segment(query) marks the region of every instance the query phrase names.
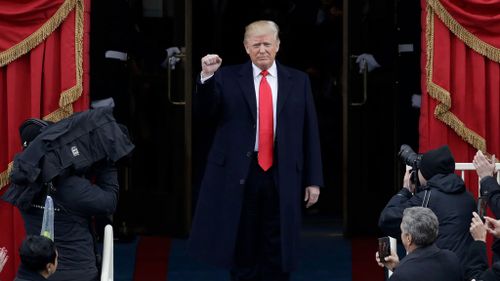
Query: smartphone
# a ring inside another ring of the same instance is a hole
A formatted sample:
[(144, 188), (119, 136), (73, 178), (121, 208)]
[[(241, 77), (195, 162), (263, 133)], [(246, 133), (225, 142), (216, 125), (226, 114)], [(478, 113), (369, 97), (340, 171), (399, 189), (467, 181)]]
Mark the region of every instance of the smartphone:
[(383, 262), (385, 257), (390, 256), (391, 252), (390, 239), (389, 237), (380, 237), (382, 238), (378, 238), (378, 247), (379, 259), (382, 263)]
[(484, 221), (484, 216), (486, 215), (486, 211), (487, 203), (486, 198), (482, 196), (481, 195), (478, 199), (477, 204), (477, 212), (481, 219), (482, 220)]

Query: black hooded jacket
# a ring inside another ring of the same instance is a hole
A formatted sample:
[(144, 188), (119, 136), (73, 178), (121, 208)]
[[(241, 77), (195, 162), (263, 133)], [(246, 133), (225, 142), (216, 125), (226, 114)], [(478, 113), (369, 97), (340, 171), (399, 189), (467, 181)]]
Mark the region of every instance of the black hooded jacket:
[(448, 175), (438, 174), (429, 179), (426, 186), (419, 192), (414, 195), (407, 189), (403, 188), (395, 195), (390, 200), (380, 214), (379, 222), (379, 226), (385, 234), (399, 239), (401, 234), (400, 226), (405, 208), (417, 206), (423, 206), (423, 201), (426, 191), (430, 194), (427, 206), (435, 213), (439, 221), (439, 231), (436, 245), (442, 249), (447, 249), (455, 252), (463, 264), (467, 250), (470, 244), (473, 240), (469, 232), (470, 223), (472, 218), (472, 214), (476, 209), (476, 202), (473, 196), (466, 189), (465, 184), (461, 178), (453, 173)]

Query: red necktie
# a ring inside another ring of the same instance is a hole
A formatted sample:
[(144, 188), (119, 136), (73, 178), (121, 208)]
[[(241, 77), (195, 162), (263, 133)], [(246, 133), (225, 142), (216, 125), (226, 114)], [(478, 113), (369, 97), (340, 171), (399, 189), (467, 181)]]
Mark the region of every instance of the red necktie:
[(259, 141), (258, 150), (259, 148), (258, 157), (258, 162), (261, 168), (266, 171), (272, 166), (273, 162), (273, 130), (274, 132), (273, 123), (273, 107), (272, 94), (271, 89), (267, 81), (266, 76), (269, 73), (265, 70), (261, 72), (262, 77), (260, 82), (259, 93), (259, 120), (258, 143)]

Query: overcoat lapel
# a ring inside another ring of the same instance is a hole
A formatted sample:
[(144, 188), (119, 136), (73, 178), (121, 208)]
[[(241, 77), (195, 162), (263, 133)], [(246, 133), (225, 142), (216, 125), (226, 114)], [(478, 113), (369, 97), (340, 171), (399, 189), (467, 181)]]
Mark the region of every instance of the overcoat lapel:
[(279, 122), (279, 115), (285, 104), (288, 97), (291, 92), (291, 88), (293, 84), (291, 80), (291, 76), (289, 72), (279, 64), (277, 64), (278, 78), (278, 87), (277, 104), (278, 102), (277, 109), (277, 113), (276, 115)]
[[(256, 100), (251, 63), (248, 63), (243, 65), (239, 72), (239, 84), (252, 114), (254, 122), (256, 119), (256, 115), (257, 109)], [(278, 99), (277, 112), (276, 116), (279, 116), (279, 114), (283, 108), (289, 95), (291, 91), (292, 83), (291, 78), (291, 74), (284, 68), (279, 64), (277, 64), (278, 78)]]
[(255, 89), (254, 88), (253, 75), (251, 63), (247, 63), (242, 66), (239, 72), (238, 81), (243, 93), (245, 100), (246, 100), (250, 110), (253, 117), (253, 121), (256, 122), (256, 114), (257, 110), (256, 99)]

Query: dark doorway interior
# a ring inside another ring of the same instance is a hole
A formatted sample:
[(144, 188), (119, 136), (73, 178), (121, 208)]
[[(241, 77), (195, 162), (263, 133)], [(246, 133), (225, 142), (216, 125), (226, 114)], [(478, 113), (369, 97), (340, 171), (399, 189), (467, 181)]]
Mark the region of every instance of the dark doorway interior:
[[(346, 199), (345, 218), (345, 231), (347, 235), (380, 235), (377, 223), (380, 212), (390, 198), (401, 186), (404, 167), (397, 156), (401, 144), (406, 143), (418, 149), (418, 124), (419, 108), (412, 106), (412, 95), (420, 95), (420, 2), (415, 0), (410, 1), (388, 0), (365, 0), (363, 1), (349, 1), (349, 17), (344, 21), (348, 24), (346, 40), (346, 55), (344, 68), (346, 77), (344, 112), (345, 138), (344, 148), (347, 153), (345, 163), (347, 169), (344, 180), (344, 186)], [(380, 66), (364, 73), (355, 61), (363, 54), (370, 54)]]
[[(182, 66), (178, 65), (170, 71), (172, 83), (167, 83), (169, 66), (165, 60), (167, 56), (166, 49), (175, 45), (182, 51), (184, 44), (184, 1), (105, 0), (107, 1), (91, 1), (91, 97), (94, 102), (110, 97), (114, 99), (115, 106), (114, 113), (117, 121), (126, 125), (136, 147), (130, 159), (120, 166), (120, 179), (121, 189), (118, 209), (114, 217), (115, 232), (124, 237), (136, 234), (169, 235), (175, 237), (185, 237), (188, 231), (186, 189), (186, 160), (184, 102), (176, 102), (184, 99)], [(120, 54), (125, 54), (125, 59), (120, 59)], [(115, 55), (109, 57), (109, 50)]]
[[(256, 19), (272, 19), (280, 26), (281, 47), (277, 57), (280, 62), (306, 71), (311, 78), (319, 120), (324, 167), (325, 184), (319, 204), (313, 209), (305, 211), (306, 218), (325, 217), (343, 220), (345, 235), (379, 235), (377, 224), (379, 213), (389, 199), (401, 186), (403, 166), (397, 157), (400, 145), (406, 143), (418, 150), (418, 125), (419, 107), (412, 105), (412, 98), (418, 98), (420, 93), (420, 1), (384, 0), (346, 1), (328, 0), (313, 1), (301, 0), (270, 0), (251, 2), (213, 1), (194, 1), (194, 6), (201, 8), (194, 10), (193, 37), (193, 70), (199, 69), (198, 60), (207, 53), (218, 53), (223, 59), (225, 64), (243, 63), (248, 59), (241, 44), (245, 25)], [(363, 78), (353, 56), (371, 52), (376, 57), (381, 67), (369, 73), (366, 84), (369, 95), (363, 105), (358, 105), (363, 99)], [(195, 126), (193, 134), (203, 135), (209, 126), (204, 122), (201, 129)], [(201, 148), (196, 155), (203, 159), (205, 152)], [(202, 166), (195, 166), (195, 171), (202, 171)]]

